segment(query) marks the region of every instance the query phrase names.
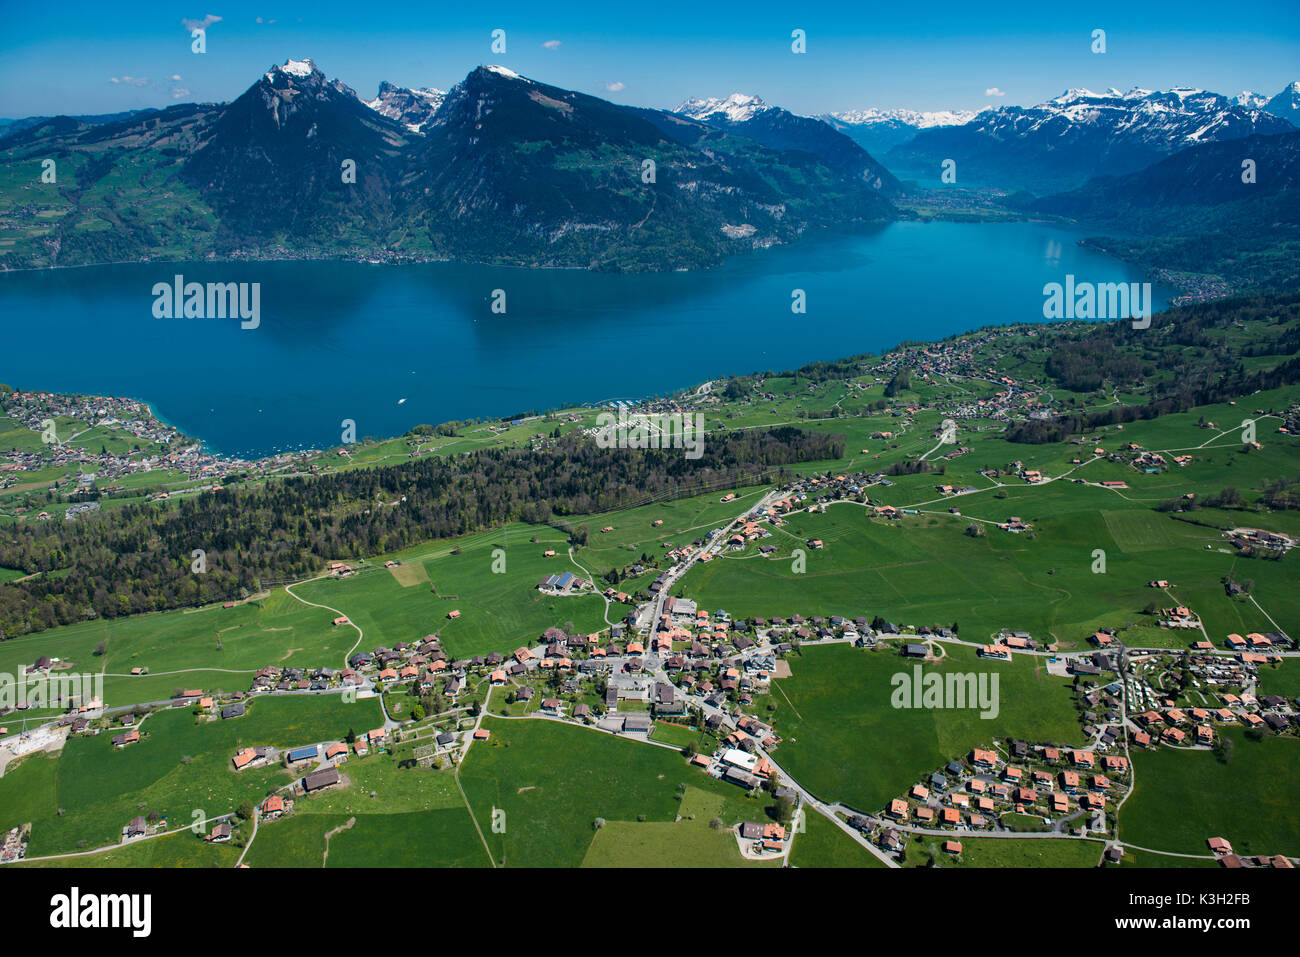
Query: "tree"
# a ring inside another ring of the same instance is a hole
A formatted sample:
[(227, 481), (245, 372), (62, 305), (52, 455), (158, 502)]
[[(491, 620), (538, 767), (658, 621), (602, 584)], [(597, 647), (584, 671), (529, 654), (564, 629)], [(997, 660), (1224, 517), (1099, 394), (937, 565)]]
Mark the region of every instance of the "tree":
[(793, 816), (795, 809), (795, 804), (788, 796), (781, 796), (777, 798), (775, 809), (775, 816), (778, 821), (784, 824), (790, 822)]
[(244, 820), (250, 819), (254, 813), (254, 807), (251, 801), (246, 800), (241, 802), (236, 811), (238, 817)]

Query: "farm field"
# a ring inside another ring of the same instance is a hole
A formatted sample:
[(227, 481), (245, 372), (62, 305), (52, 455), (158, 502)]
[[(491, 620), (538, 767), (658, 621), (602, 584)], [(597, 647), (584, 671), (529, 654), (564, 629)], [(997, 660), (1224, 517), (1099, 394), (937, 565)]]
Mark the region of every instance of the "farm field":
[(942, 851), (943, 838), (930, 835), (909, 837), (906, 852), (906, 867), (1008, 868), (1089, 868), (1098, 866), (1103, 852), (1103, 842), (1091, 840), (1040, 838), (975, 838), (964, 835), (960, 837), (963, 852), (955, 856)]
[(1034, 742), (1082, 743), (1068, 680), (1046, 675), (1042, 659), (1022, 655), (1009, 664), (978, 659), (971, 648), (944, 644), (948, 657), (925, 670), (998, 673), (1001, 711), (994, 720), (981, 719), (977, 710), (895, 709), (891, 703), (893, 674), (912, 674), (915, 663), (901, 658), (895, 650), (864, 651), (844, 645), (809, 647), (791, 661), (792, 677), (773, 680), (773, 691), (759, 703), (756, 713), (773, 722), (784, 741), (773, 757), (782, 768), (823, 801), (840, 801), (866, 814), (877, 811), (919, 779), (972, 749), (1010, 736)]
[[(490, 743), (473, 747), (460, 769), (460, 782), (498, 863), (508, 866), (579, 866), (591, 850), (602, 864), (625, 852), (630, 860), (673, 863), (679, 854), (717, 861), (722, 846), (703, 818), (722, 814), (727, 826), (745, 820), (765, 821), (763, 802), (746, 798), (736, 787), (716, 781), (688, 766), (680, 753), (554, 722), (489, 718), (483, 724), (493, 732)], [(636, 826), (646, 822), (673, 826), (673, 831), (618, 828), (608, 838), (597, 833), (596, 819)], [(678, 814), (696, 813), (696, 826), (672, 825)], [(491, 828), (493, 810), (504, 811), (504, 832)], [(673, 838), (673, 847), (665, 849), (662, 838)]]
[(258, 803), (271, 789), (290, 783), (297, 774), (273, 765), (235, 773), (230, 762), (237, 749), (262, 745), (286, 747), (317, 741), (342, 739), (351, 728), (363, 731), (379, 725), (381, 718), (375, 698), (346, 704), (337, 696), (296, 696), (254, 698), (245, 718), (197, 723), (189, 709), (166, 710), (148, 716), (140, 727), (142, 741), (120, 751), (112, 747), (110, 733), (70, 738), (59, 756), (30, 755), (0, 777), (0, 821), (33, 824), (28, 857), (91, 849), (116, 842), (128, 820), (140, 814), (155, 814), (173, 828), (188, 827), (198, 810), (207, 818), (232, 811), (245, 799)]
[[(961, 497), (962, 517), (923, 514), (892, 521), (870, 517), (861, 504), (833, 504), (825, 514), (794, 513), (762, 543), (777, 546), (774, 558), (760, 556), (756, 545), (695, 566), (673, 593), (692, 596), (705, 608), (725, 608), (735, 616), (879, 615), (901, 624), (959, 625), (963, 638), (979, 640), (1003, 628), (1022, 630), (1064, 649), (1077, 648), (1097, 629), (1155, 623), (1145, 607), (1188, 603), (1202, 616), (1209, 634), (1219, 647), (1228, 633), (1273, 629), (1254, 603), (1227, 597), (1220, 582), (1226, 575), (1253, 580), (1255, 598), (1276, 620), (1300, 614), (1300, 605), (1283, 563), (1252, 561), (1204, 547), (1222, 543), (1219, 533), (1138, 507), (1102, 510), (1105, 491), (1064, 485), (1060, 490), (1029, 488), (1008, 497), (1008, 505), (983, 494)], [(973, 517), (986, 522), (1005, 522), (1013, 514), (1034, 525), (1033, 533), (1016, 535), (990, 526), (984, 538), (964, 534)], [(1185, 647), (1202, 637), (1199, 632), (1172, 632), (1163, 636), (1169, 647)], [(1178, 586), (1170, 596), (1146, 586), (1151, 579), (1168, 579)], [(804, 550), (806, 570), (795, 571), (793, 549)], [(1104, 553), (1105, 573), (1094, 572), (1097, 549)], [(807, 549), (808, 539), (822, 539), (823, 549)], [(1121, 527), (1124, 546), (1113, 536)]]
[(1208, 854), (1206, 839), (1217, 836), (1229, 839), (1238, 855), (1300, 855), (1300, 814), (1293, 798), (1300, 789), (1300, 743), (1294, 738), (1268, 737), (1258, 742), (1248, 739), (1243, 731), (1233, 729), (1222, 732), (1233, 744), (1232, 759), (1225, 765), (1209, 751), (1176, 750), (1166, 747), (1133, 754), (1136, 788), (1119, 815), (1120, 839), (1140, 847), (1191, 854)]
[[(639, 867), (656, 868), (679, 867), (780, 867), (781, 861), (747, 861), (739, 852), (733, 829), (735, 824), (753, 817), (750, 807), (755, 802), (743, 797), (707, 792), (688, 786), (681, 800), (680, 820), (665, 822), (608, 822), (595, 833), (583, 861), (583, 867)], [(722, 826), (715, 828), (711, 825), (716, 819)]]

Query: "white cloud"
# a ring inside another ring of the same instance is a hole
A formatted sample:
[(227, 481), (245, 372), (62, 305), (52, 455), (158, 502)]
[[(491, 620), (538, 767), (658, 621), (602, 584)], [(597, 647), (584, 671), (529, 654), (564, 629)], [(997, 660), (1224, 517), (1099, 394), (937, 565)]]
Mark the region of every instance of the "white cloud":
[(550, 50), (556, 50), (562, 45), (562, 41), (558, 40), (549, 40), (542, 44), (543, 48)]
[(610, 92), (619, 92), (625, 89), (625, 84), (619, 80), (611, 83), (606, 84), (606, 90)]
[(125, 75), (120, 77), (111, 77), (110, 82), (114, 84), (122, 84), (139, 87), (145, 86), (149, 84), (148, 78), (134, 77)]
[(173, 88), (171, 95), (172, 99), (178, 99), (190, 95), (190, 90), (182, 87)]
[(183, 80), (180, 74), (174, 74), (169, 77), (169, 81), (176, 82)]
[(985, 96), (1002, 97), (1007, 94), (996, 87), (990, 87), (985, 90)]
[(182, 23), (187, 31), (192, 32), (195, 30), (205, 30), (210, 26), (222, 20), (220, 16), (208, 14), (201, 20), (187, 19), (183, 19)]

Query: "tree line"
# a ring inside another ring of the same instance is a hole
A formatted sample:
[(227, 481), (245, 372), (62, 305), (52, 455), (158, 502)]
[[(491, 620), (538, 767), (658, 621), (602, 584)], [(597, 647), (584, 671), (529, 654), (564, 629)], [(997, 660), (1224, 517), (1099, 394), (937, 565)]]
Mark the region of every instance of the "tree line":
[[(0, 587), (0, 634), (9, 637), (94, 618), (109, 618), (240, 598), (259, 590), (263, 581), (305, 578), (319, 572), (328, 560), (354, 559), (403, 549), (430, 540), (456, 537), (518, 521), (537, 524), (699, 493), (706, 489), (786, 481), (786, 465), (843, 457), (844, 437), (783, 427), (765, 431), (709, 435), (699, 460), (689, 460), (678, 450), (606, 450), (573, 432), (541, 450), (487, 449), (447, 458), (427, 457), (393, 465), (274, 480), (263, 484), (204, 493), (165, 505), (138, 503), (75, 521), (19, 524), (0, 544), (0, 565), (37, 576)], [(195, 551), (202, 551), (202, 572), (196, 571)]]

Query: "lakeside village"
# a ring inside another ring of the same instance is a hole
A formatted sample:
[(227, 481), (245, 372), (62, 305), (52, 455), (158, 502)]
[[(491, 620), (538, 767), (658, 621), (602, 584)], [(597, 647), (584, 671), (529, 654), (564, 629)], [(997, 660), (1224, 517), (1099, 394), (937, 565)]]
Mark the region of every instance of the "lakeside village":
[[(322, 450), (304, 450), (251, 460), (213, 454), (198, 441), (159, 421), (146, 404), (136, 399), (25, 391), (0, 394), (5, 414), (43, 437), (56, 419), (90, 423), (81, 433), (55, 434), (38, 449), (17, 448), (0, 452), (0, 490), (29, 484), (28, 475), (65, 467), (79, 472), (71, 488), (54, 481), (48, 489), (67, 502), (62, 515), (69, 520), (99, 510), (101, 499), (139, 495), (142, 475), (158, 471), (164, 476), (150, 492), (152, 500), (221, 489), (222, 480), (235, 476), (245, 480), (319, 473), (329, 467)], [(986, 420), (986, 427), (1002, 427), (1019, 419), (1052, 420), (1058, 413), (1048, 406), (1052, 398), (1041, 385), (1020, 381), (995, 369), (989, 356), (1003, 337), (1014, 335), (1032, 340), (1042, 334), (1042, 326), (989, 329), (950, 341), (922, 346), (901, 346), (874, 360), (862, 372), (879, 385), (901, 372), (932, 382), (965, 379), (989, 383), (998, 390), (987, 398), (889, 405), (862, 414), (895, 422), (871, 435), (888, 442), (912, 427), (919, 411), (939, 411), (952, 422)], [(639, 403), (609, 405), (604, 417), (637, 422), (651, 416), (672, 416), (691, 421), (690, 445), (702, 441), (702, 411), (715, 410), (726, 402), (712, 384), (665, 399), (648, 399)], [(1185, 466), (1195, 460), (1192, 455), (1169, 456), (1130, 442), (1111, 452), (1101, 448), (1099, 435), (1072, 438), (1073, 445), (1092, 448), (1092, 455), (1150, 474)], [(508, 421), (485, 422), (479, 430), (488, 438), (533, 421), (582, 423), (582, 416), (572, 410), (564, 414), (532, 415)], [(1284, 550), (1295, 546), (1292, 538), (1244, 529), (1254, 536), (1228, 535), (1235, 546), (1260, 550)], [(1015, 461), (981, 473), (992, 480), (1012, 474), (1033, 485), (1048, 480), (1039, 472)], [(12, 511), (20, 519), (49, 520), (54, 512), (28, 492)], [(1300, 403), (1280, 413), (1279, 434), (1300, 434)], [(536, 450), (555, 441), (549, 429), (527, 436), (526, 447)], [(933, 460), (952, 460), (969, 453), (971, 448), (953, 443)], [(414, 432), (407, 437), (411, 458), (432, 453)], [(752, 386), (751, 400), (776, 402), (777, 395), (763, 391), (761, 378)], [(113, 447), (120, 448), (122, 435), (136, 438), (130, 449), (110, 450), (104, 434), (114, 435)], [(957, 495), (971, 489), (941, 485), (935, 487), (943, 495)], [(584, 431), (599, 441), (608, 441), (607, 429), (589, 428)], [(1125, 481), (1112, 479), (1094, 484), (1113, 489), (1127, 488)], [(353, 450), (347, 444), (336, 451), (343, 462), (351, 460)], [(1008, 531), (1028, 531), (1029, 527), (1010, 523)], [(869, 383), (860, 380), (850, 385), (865, 390)], [(1214, 422), (1201, 422), (1201, 428), (1218, 429)], [(1082, 453), (1072, 464), (1084, 464)]]
[[(33, 449), (17, 448), (0, 452), (0, 490), (27, 483), (23, 473), (44, 472), (62, 467), (79, 471), (74, 487), (58, 490), (73, 502), (64, 513), (67, 520), (99, 510), (99, 499), (138, 493), (139, 476), (155, 472), (172, 474), (160, 482), (201, 484), (187, 488), (193, 492), (219, 489), (221, 477), (235, 473), (257, 476), (285, 472), (300, 466), (307, 453), (285, 454), (257, 461), (212, 454), (195, 440), (157, 419), (145, 403), (131, 398), (16, 391), (1, 395), (4, 414), (42, 437), (42, 446)], [(59, 419), (88, 424), (81, 431), (60, 432)], [(42, 521), (51, 517), (46, 510), (29, 516)], [(21, 505), (14, 510), (20, 517), (31, 510)], [(134, 439), (129, 448), (121, 448), (126, 435)], [(155, 494), (159, 500), (169, 497), (166, 491)]]
[[(667, 554), (668, 568), (637, 598), (606, 589), (606, 598), (631, 604), (624, 619), (599, 632), (574, 635), (553, 627), (512, 653), (451, 659), (436, 632), (352, 654), (344, 669), (265, 666), (244, 690), (180, 688), (169, 701), (106, 710), (97, 699), (28, 731), (0, 727), (0, 747), (13, 755), (60, 748), (69, 734), (110, 734), (118, 751), (150, 747), (148, 715), (162, 708), (190, 709), (199, 722), (240, 720), (267, 695), (342, 694), (360, 699), (379, 696), (386, 716), (382, 727), (353, 729), (344, 740), (288, 741), (231, 753), (230, 771), (279, 765), (295, 776), (253, 810), (262, 821), (293, 813), (294, 803), (324, 790), (351, 786), (345, 770), (349, 758), (379, 752), (393, 755), (402, 766), (441, 769), (457, 766), (471, 747), (491, 740), (482, 718), (489, 713), (575, 723), (610, 734), (658, 744), (675, 733), (700, 742), (682, 749), (693, 768), (758, 796), (769, 795), (789, 813), (777, 822), (741, 822), (734, 830), (743, 854), (757, 858), (782, 856), (804, 805), (817, 800), (779, 772), (780, 732), (762, 719), (763, 698), (805, 646), (843, 644), (899, 658), (900, 671), (941, 659), (950, 645), (973, 647), (978, 658), (1007, 662), (1019, 655), (1043, 656), (1049, 673), (1072, 681), (1084, 747), (997, 739), (947, 762), (879, 809), (820, 805), (880, 853), (903, 859), (907, 833), (943, 835), (943, 852), (960, 856), (962, 835), (1035, 831), (1104, 839), (1113, 832), (1116, 810), (1131, 786), (1129, 749), (1165, 747), (1212, 750), (1223, 747), (1222, 728), (1243, 726), (1250, 735), (1300, 735), (1300, 700), (1257, 694), (1259, 670), (1277, 666), (1296, 642), (1282, 632), (1224, 636), (1221, 649), (1205, 639), (1186, 649), (1125, 647), (1112, 630), (1096, 632), (1085, 650), (1062, 649), (1011, 627), (972, 642), (949, 628), (896, 624), (879, 618), (805, 615), (739, 620), (666, 591), (692, 564), (747, 545), (795, 509), (820, 508), (870, 476), (807, 477), (753, 507), (730, 525)], [(1224, 866), (1293, 866), (1286, 857), (1239, 858), (1215, 836), (1214, 851)], [(123, 841), (165, 832), (167, 821), (143, 815), (123, 824)], [(1191, 608), (1163, 608), (1157, 617), (1166, 628), (1201, 627)], [(230, 841), (242, 825), (238, 814), (214, 820), (205, 840)], [(16, 824), (0, 861), (22, 856), (27, 825)], [(56, 674), (63, 664), (45, 657), (28, 667), (28, 676)], [(1123, 848), (1112, 843), (1106, 859), (1117, 863)], [(332, 574), (353, 575), (351, 566), (335, 562)], [(551, 575), (537, 586), (557, 590)]]

